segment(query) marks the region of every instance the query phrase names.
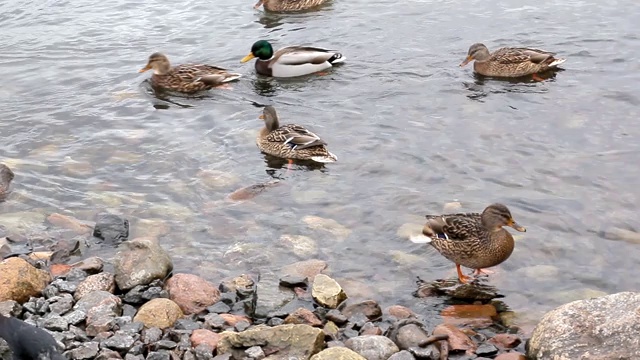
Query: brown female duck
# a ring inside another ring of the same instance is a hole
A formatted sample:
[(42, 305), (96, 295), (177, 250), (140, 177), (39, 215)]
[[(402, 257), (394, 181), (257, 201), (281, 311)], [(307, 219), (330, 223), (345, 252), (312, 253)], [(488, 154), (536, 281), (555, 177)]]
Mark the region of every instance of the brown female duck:
[(484, 76), (499, 77), (520, 77), (530, 75), (534, 75), (535, 80), (541, 80), (535, 74), (555, 69), (559, 65), (565, 62), (567, 59), (555, 58), (553, 53), (537, 49), (527, 48), (501, 48), (490, 54), (488, 49), (484, 44), (476, 43), (469, 48), (467, 58), (459, 65), (462, 67), (474, 60), (474, 71)]
[(526, 229), (515, 222), (508, 208), (502, 204), (496, 203), (488, 206), (482, 213), (465, 213), (442, 215), (426, 215), (427, 221), (422, 231), (430, 240), (430, 244), (439, 251), (442, 255), (456, 264), (459, 281), (463, 283), (469, 282), (470, 277), (463, 274), (461, 270), (461, 265), (475, 270), (474, 275), (478, 275), (483, 273), (482, 269), (498, 265), (506, 260), (511, 254), (514, 248), (514, 240), (512, 236), (503, 226), (509, 226), (524, 233)]
[(328, 0), (259, 0), (254, 6), (255, 10), (261, 7), (259, 6), (264, 6), (265, 10), (273, 12), (288, 12), (306, 10), (324, 4)]
[(168, 59), (164, 54), (158, 53), (154, 53), (149, 57), (147, 65), (138, 72), (144, 72), (153, 68), (154, 72), (150, 80), (154, 86), (168, 90), (190, 94), (196, 92), (210, 89), (240, 78), (240, 74), (228, 72), (226, 69), (216, 66), (201, 64), (183, 64), (172, 67)]
[(281, 158), (288, 159), (290, 165), (293, 159), (308, 160), (324, 163), (337, 161), (337, 157), (327, 150), (325, 141), (318, 136), (301, 125), (293, 124), (280, 125), (275, 108), (272, 106), (266, 106), (260, 118), (264, 120), (266, 126), (260, 131), (256, 140), (257, 146), (263, 152)]

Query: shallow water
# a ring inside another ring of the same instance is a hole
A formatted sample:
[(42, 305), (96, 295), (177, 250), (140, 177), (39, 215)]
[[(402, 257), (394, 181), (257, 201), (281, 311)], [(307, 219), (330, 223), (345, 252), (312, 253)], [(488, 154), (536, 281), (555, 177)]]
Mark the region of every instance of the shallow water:
[[(195, 272), (213, 281), (247, 271), (265, 272), (308, 257), (328, 260), (331, 273), (355, 296), (374, 296), (385, 304), (400, 303), (428, 313), (439, 300), (422, 300), (411, 297), (417, 275), (426, 280), (454, 276), (454, 266), (430, 248), (409, 242), (404, 229), (419, 229), (425, 213), (440, 212), (446, 202), (461, 201), (464, 211), (480, 211), (491, 202), (504, 202), (528, 232), (518, 235), (515, 253), (490, 277), (524, 325), (562, 302), (596, 294), (639, 289), (640, 242), (637, 236), (640, 195), (637, 166), (640, 152), (638, 114), (640, 78), (637, 2), (556, 1), (533, 5), (521, 0), (506, 6), (480, 1), (335, 1), (317, 11), (291, 15), (268, 15), (252, 9), (253, 1), (233, 0), (142, 3), (126, 0), (97, 3), (85, 1), (48, 1), (41, 4), (9, 0), (0, 5), (0, 48), (1, 160), (16, 171), (12, 196), (0, 206), (0, 223), (17, 214), (21, 232), (38, 232), (44, 215), (57, 212), (91, 220), (97, 211), (111, 211), (130, 219), (134, 235), (163, 232), (162, 243), (171, 252), (177, 271)], [(317, 168), (297, 166), (290, 172), (258, 151), (253, 141), (260, 125), (258, 104), (275, 104), (282, 121), (306, 124), (325, 139), (340, 162)], [(538, 46), (568, 58), (563, 71), (544, 83), (512, 82), (475, 78), (470, 67), (458, 68), (470, 44), (483, 41), (490, 49), (508, 45)], [(230, 90), (214, 90), (199, 98), (155, 97), (144, 80), (150, 75), (136, 73), (155, 50), (165, 52), (173, 62), (210, 62), (245, 74)], [(276, 45), (309, 44), (342, 50), (348, 61), (327, 75), (280, 81), (256, 77), (252, 64), (239, 64), (255, 39), (269, 39)], [(232, 202), (225, 199), (233, 190), (276, 178), (282, 181), (247, 202)], [(335, 220), (345, 228), (317, 229), (315, 216)], [(283, 235), (303, 235), (312, 238), (293, 250)]]

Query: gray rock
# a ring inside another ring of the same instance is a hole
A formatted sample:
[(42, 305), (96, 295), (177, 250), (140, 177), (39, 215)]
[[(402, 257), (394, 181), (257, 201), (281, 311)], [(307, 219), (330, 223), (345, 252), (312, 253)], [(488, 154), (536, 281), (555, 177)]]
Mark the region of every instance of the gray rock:
[(46, 286), (42, 293), (44, 297), (48, 299), (55, 296), (59, 295), (60, 293), (59, 289), (55, 286), (50, 284)]
[(162, 349), (169, 350), (173, 349), (177, 347), (177, 343), (173, 341), (164, 339), (166, 340), (162, 340), (158, 341), (154, 344), (157, 350), (158, 349)]
[(265, 358), (265, 354), (263, 350), (260, 346), (253, 346), (245, 350), (245, 352), (246, 356), (250, 358), (250, 359), (261, 360)]
[(134, 306), (127, 304), (123, 304), (122, 309), (122, 316), (128, 316), (133, 319), (135, 316), (137, 312), (137, 310)]
[(101, 342), (101, 348), (108, 348), (113, 349), (119, 351), (128, 351), (132, 347), (135, 340), (132, 336), (125, 334), (116, 333), (115, 335)]
[(73, 296), (67, 293), (63, 293), (63, 294), (56, 296), (48, 298), (49, 304), (49, 308), (51, 312), (62, 315), (69, 311), (73, 308), (74, 302)]
[(142, 294), (142, 299), (147, 301), (150, 300), (158, 298), (169, 298), (169, 293), (165, 290), (160, 287), (154, 286), (152, 286), (145, 290)]
[(294, 299), (295, 295), (293, 291), (290, 289), (279, 286), (279, 280), (273, 272), (269, 272), (262, 275), (257, 285), (257, 289), (256, 293), (257, 297), (255, 309), (254, 317), (259, 318), (266, 318), (268, 314), (279, 309), (290, 301)]
[(262, 346), (278, 352), (277, 358), (286, 359), (308, 359), (309, 355), (319, 352), (324, 346), (324, 334), (322, 330), (307, 325), (297, 324), (286, 324), (273, 327), (269, 327), (264, 325), (259, 325), (242, 332), (236, 332), (226, 331), (222, 333), (219, 341), (217, 347), (218, 354), (224, 354), (229, 353), (233, 354), (233, 358), (243, 358), (244, 354), (244, 349), (254, 346)]
[(99, 346), (98, 342), (92, 341), (83, 343), (78, 347), (67, 352), (66, 351), (66, 355), (72, 359), (76, 360), (87, 359), (93, 359), (97, 354), (99, 350)]
[(111, 330), (115, 324), (115, 318), (121, 315), (121, 299), (107, 291), (93, 291), (87, 294), (74, 305), (74, 310), (86, 311), (87, 315), (86, 323), (87, 323), (86, 331), (89, 336), (94, 336), (99, 333)]
[(596, 298), (576, 301), (561, 306), (545, 314), (534, 330), (528, 345), (527, 356), (532, 359), (544, 360), (549, 359), (559, 360), (580, 359), (633, 359), (640, 358), (640, 326), (638, 326), (638, 314), (640, 310), (640, 293), (628, 292), (624, 292)]
[(346, 341), (345, 342), (346, 347), (356, 352), (364, 357), (368, 360), (386, 360), (392, 355), (400, 351), (400, 350), (396, 344), (388, 338), (380, 335), (364, 335), (351, 338)]
[(87, 273), (83, 270), (79, 268), (73, 267), (67, 273), (64, 277), (65, 278), (67, 282), (72, 282), (77, 284), (82, 281), (87, 277)]
[(143, 342), (146, 344), (150, 344), (158, 341), (162, 338), (162, 334), (163, 334), (161, 329), (153, 327), (154, 328), (148, 328), (143, 331), (142, 336)]
[(221, 354), (223, 355), (218, 355), (213, 358), (212, 360), (231, 360), (231, 354)]
[(58, 289), (59, 292), (71, 293), (70, 294), (74, 293), (77, 287), (77, 284), (75, 283), (58, 278), (53, 281), (53, 282), (49, 285), (54, 286)]
[(196, 360), (195, 354), (190, 350), (187, 350), (183, 355), (183, 356), (182, 360)]
[(126, 325), (131, 323), (132, 322), (132, 318), (128, 316), (121, 316), (114, 319), (115, 325), (119, 328), (121, 328)]
[(213, 349), (205, 344), (199, 344), (195, 349), (195, 356), (197, 360), (208, 360), (213, 359)]
[(24, 311), (25, 310), (33, 314), (44, 314), (49, 311), (48, 306), (48, 302), (43, 298), (35, 298), (31, 297), (26, 303), (23, 304)]
[(403, 350), (399, 352), (394, 354), (386, 360), (415, 360), (415, 358), (409, 351)]
[(204, 327), (206, 328), (218, 330), (224, 329), (226, 323), (225, 319), (218, 314), (209, 314), (204, 317)]
[(145, 285), (150, 283), (156, 279), (164, 279), (172, 269), (173, 265), (169, 256), (165, 250), (159, 245), (157, 239), (151, 238), (137, 238), (130, 241), (124, 242), (119, 246), (120, 250), (116, 255), (114, 260), (115, 270), (115, 279), (118, 287), (123, 290), (128, 290), (133, 288), (138, 285)]
[(143, 330), (144, 326), (141, 322), (131, 322), (129, 323), (119, 327), (120, 328), (119, 332), (125, 334), (132, 335), (140, 333)]
[(22, 311), (22, 306), (17, 302), (13, 300), (8, 300), (0, 302), (0, 314), (5, 316), (6, 317), (12, 317), (10, 316), (16, 317), (20, 315)]
[(137, 354), (139, 355), (130, 354), (132, 353), (127, 353), (124, 358), (124, 360), (143, 360), (145, 359), (144, 356)]
[(235, 326), (236, 331), (240, 332), (244, 331), (250, 327), (252, 325), (246, 320), (240, 320), (242, 321), (238, 321)]
[(337, 325), (341, 325), (347, 322), (348, 320), (349, 319), (338, 310), (334, 309), (331, 310), (326, 313), (326, 319), (331, 321), (335, 323)]
[(293, 287), (304, 286), (308, 286), (308, 284), (307, 277), (303, 275), (297, 274), (286, 274), (279, 279), (279, 284), (282, 286), (293, 288)]
[(67, 322), (67, 323), (72, 325), (76, 325), (80, 323), (86, 319), (86, 312), (83, 310), (73, 310), (73, 311), (66, 313), (63, 317)]
[(224, 313), (228, 313), (231, 309), (228, 305), (220, 301), (206, 308), (209, 313), (215, 313), (219, 314)]
[(67, 330), (69, 325), (65, 319), (59, 315), (54, 313), (50, 313), (52, 314), (48, 314), (43, 323), (43, 327), (48, 330), (55, 331), (59, 331), (59, 332)]
[(151, 352), (147, 355), (146, 359), (149, 360), (171, 360), (170, 353), (166, 350), (163, 350), (155, 352)]
[(198, 329), (202, 327), (201, 324), (191, 319), (185, 318), (183, 319), (178, 319), (174, 325), (174, 328), (178, 330), (194, 330)]
[(126, 293), (123, 299), (124, 302), (131, 304), (140, 304), (144, 302), (142, 295), (147, 289), (149, 287), (141, 285), (137, 285), (130, 290)]
[(395, 332), (389, 337), (397, 344), (399, 348), (403, 350), (407, 350), (413, 347), (419, 347), (421, 343), (429, 337), (429, 333), (425, 329), (418, 325), (413, 323), (409, 323), (403, 326), (402, 326)]
[(498, 349), (493, 345), (488, 343), (483, 343), (478, 346), (478, 347), (475, 352), (478, 356), (492, 357), (498, 353)]
[(439, 360), (441, 357), (441, 353), (435, 345), (432, 344), (425, 347), (412, 347), (408, 350), (414, 357), (418, 359), (429, 360)]
[(110, 245), (116, 245), (128, 239), (129, 231), (129, 221), (116, 215), (107, 213), (101, 213), (96, 216), (96, 222), (93, 233), (93, 236), (98, 238)]

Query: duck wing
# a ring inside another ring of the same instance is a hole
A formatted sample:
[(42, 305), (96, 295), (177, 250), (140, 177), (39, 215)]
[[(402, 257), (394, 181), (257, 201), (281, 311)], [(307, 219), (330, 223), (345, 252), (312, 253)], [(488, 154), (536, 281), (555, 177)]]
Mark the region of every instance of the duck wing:
[(314, 133), (300, 125), (294, 124), (286, 124), (271, 132), (267, 135), (266, 140), (273, 142), (279, 142), (290, 146), (294, 150), (299, 150), (316, 146), (326, 145), (326, 142)]
[(458, 213), (460, 214), (436, 215), (426, 215), (427, 223), (423, 230), (424, 235), (437, 238), (453, 240), (464, 241), (472, 237), (476, 237), (477, 235), (480, 222), (480, 213)]
[(328, 61), (336, 55), (337, 51), (314, 47), (302, 46), (290, 46), (278, 50), (274, 55), (274, 61), (281, 64), (286, 65), (320, 64)]

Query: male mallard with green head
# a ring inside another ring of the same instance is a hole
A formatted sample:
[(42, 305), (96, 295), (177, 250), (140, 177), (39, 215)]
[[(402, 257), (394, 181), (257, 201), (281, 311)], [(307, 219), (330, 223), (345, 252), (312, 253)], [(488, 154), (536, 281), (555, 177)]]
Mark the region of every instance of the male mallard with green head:
[(467, 57), (460, 65), (462, 67), (474, 60), (474, 71), (484, 76), (499, 77), (521, 77), (529, 75), (534, 75), (534, 79), (541, 80), (536, 74), (555, 69), (567, 59), (555, 58), (553, 53), (542, 50), (529, 48), (500, 48), (491, 54), (485, 44), (477, 43), (470, 46)]
[(322, 71), (330, 68), (334, 65), (342, 62), (346, 59), (340, 52), (315, 47), (299, 46), (291, 46), (280, 49), (274, 52), (272, 45), (267, 40), (259, 40), (253, 44), (250, 53), (241, 60), (242, 63), (249, 61), (256, 58), (255, 69), (258, 74), (275, 77), (294, 77), (306, 75)]
[(259, 0), (254, 6), (255, 10), (261, 7), (259, 6), (264, 6), (265, 10), (275, 12), (288, 12), (305, 10), (313, 8), (324, 4), (328, 0)]
[(526, 229), (515, 222), (508, 208), (502, 204), (496, 203), (490, 205), (481, 213), (464, 213), (441, 215), (426, 215), (427, 220), (422, 232), (427, 238), (429, 243), (445, 257), (456, 264), (458, 278), (461, 283), (469, 283), (470, 277), (462, 274), (461, 265), (475, 270), (474, 275), (479, 275), (483, 273), (482, 269), (495, 266), (508, 259), (514, 248), (514, 240), (512, 236), (503, 226), (508, 226), (525, 233)]
[(327, 150), (325, 141), (318, 136), (301, 125), (293, 124), (280, 125), (276, 111), (273, 106), (266, 106), (260, 118), (264, 120), (265, 126), (259, 133), (256, 140), (257, 146), (261, 151), (270, 155), (289, 160), (290, 166), (293, 159), (304, 160), (310, 160), (323, 163), (333, 162), (337, 161), (337, 157)]
[(210, 89), (240, 78), (240, 74), (228, 72), (226, 69), (216, 66), (201, 64), (183, 64), (172, 67), (167, 57), (161, 53), (155, 53), (149, 56), (147, 65), (138, 71), (141, 73), (152, 69), (154, 73), (151, 78), (151, 81), (154, 86), (168, 90), (189, 94)]

